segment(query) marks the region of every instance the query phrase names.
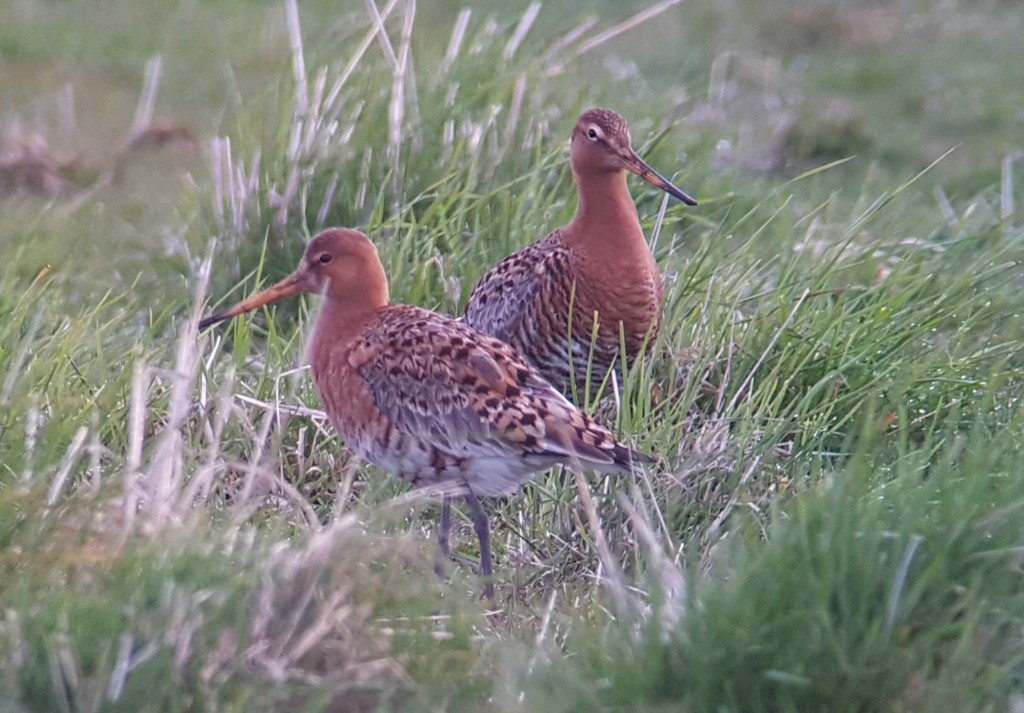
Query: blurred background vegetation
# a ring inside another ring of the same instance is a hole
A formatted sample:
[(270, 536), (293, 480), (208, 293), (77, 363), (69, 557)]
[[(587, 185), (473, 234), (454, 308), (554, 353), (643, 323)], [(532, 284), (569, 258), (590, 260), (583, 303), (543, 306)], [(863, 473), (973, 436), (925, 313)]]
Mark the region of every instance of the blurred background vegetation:
[[(463, 5), (454, 1), (418, 4), (411, 48), (422, 117), (410, 117), (419, 152), (436, 152), (440, 137), (423, 136), (425, 130), (443, 125), (439, 117), (483, 121), (492, 107), (510, 108), (517, 73), (531, 79), (524, 114), (551, 144), (564, 140), (575, 112), (588, 105), (607, 104), (627, 113), (640, 137), (671, 127), (655, 155), (710, 201), (728, 193), (756, 202), (779, 180), (837, 159), (856, 159), (804, 186), (795, 197), (812, 202), (843, 185), (859, 186), (869, 176), (879, 186), (891, 186), (945, 156), (916, 190), (929, 195), (937, 187), (951, 200), (962, 200), (999, 184), (1001, 159), (1014, 150), (1022, 119), (1016, 68), (1023, 49), (1021, 12), (1013, 3), (903, 2), (683, 2), (588, 50), (584, 41), (650, 7), (644, 3), (612, 0), (581, 5), (542, 4), (508, 67), (502, 53), (529, 4), (496, 2), (474, 3), (466, 32), (466, 55), (477, 44), (474, 61), (455, 67), (450, 84), (428, 69), (441, 64)], [(140, 288), (181, 300), (186, 296), (184, 247), (201, 251), (210, 231), (188, 220), (198, 209), (210, 207), (207, 183), (206, 143), (216, 135), (261, 145), (282, 138), (292, 93), (286, 13), (279, 2), (158, 3), (110, 2), (94, 7), (71, 3), (19, 0), (0, 9), (0, 84), (8, 142), (44, 143), (55, 163), (50, 184), (90, 190), (90, 198), (40, 217), (39, 202), (5, 201), (0, 235), (8, 245), (27, 229), (37, 233), (28, 248), (92, 295), (115, 280), (124, 288), (141, 272), (148, 274)], [(300, 6), (306, 67), (328, 66), (337, 72), (349, 62), (370, 21), (364, 4), (306, 2)], [(337, 146), (333, 162), (351, 176), (365, 170), (365, 151), (386, 149), (389, 84), (373, 81), (388, 59), (377, 45), (360, 60), (346, 114), (378, 112), (375, 126), (357, 126), (350, 151)], [(149, 59), (161, 61), (152, 116), (158, 131), (139, 138), (137, 112)], [(506, 157), (484, 177), (490, 187), (517, 174), (536, 157)], [(443, 176), (417, 174), (417, 165), (405, 165), (404, 196), (413, 196)], [(552, 46), (578, 28), (587, 28), (571, 51), (552, 55)], [(342, 223), (367, 222), (372, 209), (358, 211), (332, 206)], [(497, 93), (492, 82), (479, 83), (489, 65), (510, 82)], [(133, 138), (149, 150), (124, 153)]]

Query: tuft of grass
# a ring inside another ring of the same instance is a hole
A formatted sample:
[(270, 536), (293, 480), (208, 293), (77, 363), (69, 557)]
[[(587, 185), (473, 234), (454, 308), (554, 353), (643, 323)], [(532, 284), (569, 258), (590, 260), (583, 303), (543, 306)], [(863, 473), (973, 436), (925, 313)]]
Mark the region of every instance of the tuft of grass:
[[(662, 590), (646, 623), (624, 622), (577, 631), (571, 658), (549, 653), (551, 663), (509, 684), (533, 711), (577, 710), (582, 705), (599, 710), (663, 710), (680, 705), (696, 709), (759, 710), (840, 708), (844, 710), (877, 710), (880, 705), (905, 710), (953, 710), (970, 700), (972, 706), (1001, 706), (1016, 689), (1022, 660), (1019, 648), (1004, 637), (1019, 628), (1023, 611), (1016, 564), (1021, 542), (1014, 515), (1024, 495), (1016, 474), (1019, 440), (978, 428), (943, 446), (930, 441), (892, 461), (867, 447), (790, 506), (774, 507), (763, 531), (749, 516), (721, 545), (707, 576), (689, 575), (690, 586), (677, 604)], [(666, 631), (659, 615), (676, 604), (685, 612), (678, 625)], [(863, 438), (872, 443), (880, 437), (875, 423), (865, 419)]]

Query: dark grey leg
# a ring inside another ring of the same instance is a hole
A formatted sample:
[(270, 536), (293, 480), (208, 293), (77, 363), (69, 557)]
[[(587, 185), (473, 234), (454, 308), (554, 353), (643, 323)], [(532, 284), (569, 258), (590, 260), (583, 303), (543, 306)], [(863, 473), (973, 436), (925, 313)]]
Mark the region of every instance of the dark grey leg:
[(480, 565), (479, 574), (484, 580), (484, 597), (493, 600), (494, 596), (493, 575), (489, 521), (478, 499), (472, 492), (468, 491), (465, 497), (466, 502), (473, 520), (474, 528), (480, 544)]
[(452, 497), (446, 493), (443, 497), (441, 513), (438, 532), (438, 541), (441, 552), (445, 559), (450, 557), (451, 503)]
[(451, 495), (445, 494), (442, 501), (442, 508), (438, 530), (438, 541), (441, 555), (435, 566), (435, 572), (438, 577), (443, 577), (446, 565), (451, 556), (450, 547), (451, 511)]

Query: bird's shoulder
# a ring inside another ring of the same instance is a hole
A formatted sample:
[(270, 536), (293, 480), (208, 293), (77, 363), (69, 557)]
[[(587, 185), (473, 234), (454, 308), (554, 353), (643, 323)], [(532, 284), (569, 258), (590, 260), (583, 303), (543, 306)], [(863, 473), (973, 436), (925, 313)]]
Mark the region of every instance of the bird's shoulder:
[(572, 257), (570, 249), (559, 240), (560, 230), (506, 257), (487, 273), (471, 292), (463, 317), (470, 325), (503, 339), (509, 339), (522, 318), (540, 293), (545, 281), (557, 280), (562, 275), (568, 276), (572, 269)]
[(488, 422), (494, 412), (515, 402), (537, 377), (517, 352), (507, 344), (477, 331), (460, 321), (411, 306), (394, 306), (384, 311), (375, 324), (365, 329), (349, 351), (349, 365), (362, 377), (379, 407), (395, 420), (408, 424), (410, 414), (434, 414), (439, 418), (446, 418), (455, 413), (463, 414), (462, 428), (467, 429), (474, 417)]
[(355, 341), (349, 355), (349, 363), (358, 370), (382, 371), (392, 376), (408, 372), (424, 375), (448, 376), (481, 367), (491, 379), (498, 380), (524, 375), (528, 367), (514, 349), (502, 342), (478, 331), (462, 321), (420, 308), (406, 305), (394, 305), (383, 310), (376, 321), (365, 329)]

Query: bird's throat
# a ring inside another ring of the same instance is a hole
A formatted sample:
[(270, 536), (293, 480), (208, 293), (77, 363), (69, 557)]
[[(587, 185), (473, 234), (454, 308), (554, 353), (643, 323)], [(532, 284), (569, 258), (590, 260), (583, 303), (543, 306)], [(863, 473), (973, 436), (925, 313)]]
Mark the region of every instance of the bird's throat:
[(644, 237), (635, 205), (629, 192), (624, 171), (577, 177), (579, 189), (579, 207), (576, 217), (563, 231), (562, 239), (578, 260), (578, 267), (589, 273), (588, 277), (611, 280), (612, 284), (625, 285), (636, 280), (649, 280), (659, 273)]

